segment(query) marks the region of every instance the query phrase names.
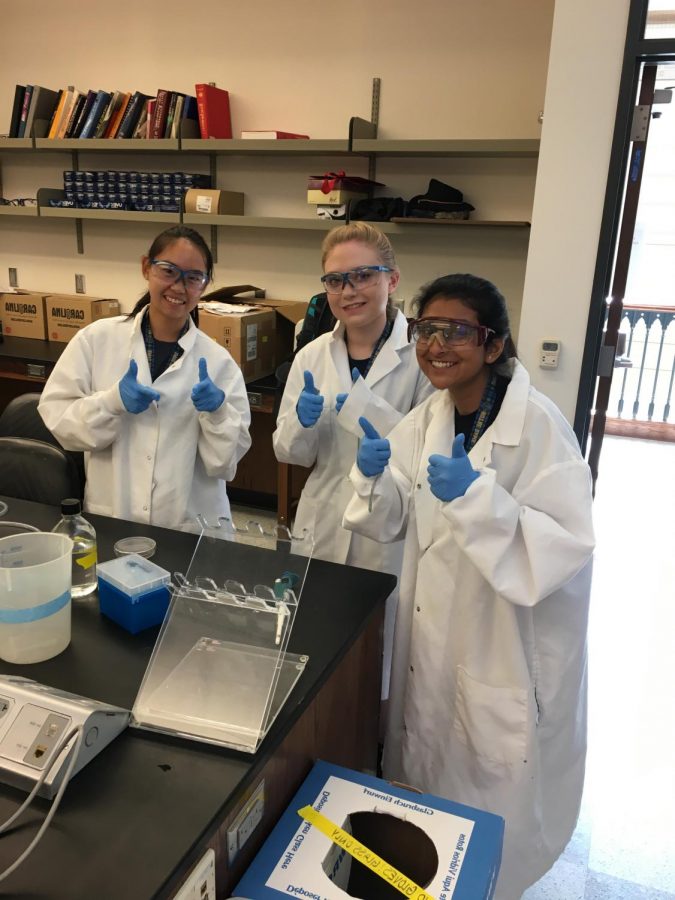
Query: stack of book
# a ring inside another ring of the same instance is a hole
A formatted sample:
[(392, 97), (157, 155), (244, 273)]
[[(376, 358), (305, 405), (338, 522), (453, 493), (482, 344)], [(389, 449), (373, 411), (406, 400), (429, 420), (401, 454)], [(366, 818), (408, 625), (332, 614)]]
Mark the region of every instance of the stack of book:
[[(228, 92), (209, 84), (196, 84), (195, 88), (196, 96), (159, 88), (154, 98), (140, 91), (131, 92), (96, 90), (80, 91), (72, 87), (56, 91), (35, 85), (16, 85), (8, 136), (12, 138), (38, 136), (52, 139), (65, 138), (176, 138), (182, 136), (185, 123), (192, 123), (186, 130), (190, 137), (215, 138), (231, 138), (232, 134)], [(33, 125), (40, 120), (43, 126), (36, 132)]]
[(64, 199), (51, 199), (48, 205), (58, 207), (141, 211), (150, 212), (180, 212), (184, 192), (193, 187), (208, 188), (212, 185), (210, 175), (178, 172), (166, 173), (103, 170), (97, 171), (65, 170), (64, 175)]
[(320, 176), (314, 175), (309, 176), (308, 181), (307, 200), (309, 204), (315, 205), (318, 216), (322, 218), (337, 219), (345, 219), (349, 203), (366, 198), (373, 189), (386, 186), (381, 183), (357, 176), (348, 176), (344, 171), (326, 173)]

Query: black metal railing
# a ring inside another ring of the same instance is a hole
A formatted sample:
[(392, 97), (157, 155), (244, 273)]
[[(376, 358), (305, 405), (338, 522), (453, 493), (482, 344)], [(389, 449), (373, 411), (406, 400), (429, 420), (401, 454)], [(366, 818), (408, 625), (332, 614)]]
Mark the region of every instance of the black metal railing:
[(675, 381), (675, 307), (655, 307), (627, 305), (623, 309), (618, 350), (621, 354), (616, 356), (614, 375), (607, 414), (611, 417), (648, 422), (662, 422), (667, 423), (671, 421), (671, 403)]

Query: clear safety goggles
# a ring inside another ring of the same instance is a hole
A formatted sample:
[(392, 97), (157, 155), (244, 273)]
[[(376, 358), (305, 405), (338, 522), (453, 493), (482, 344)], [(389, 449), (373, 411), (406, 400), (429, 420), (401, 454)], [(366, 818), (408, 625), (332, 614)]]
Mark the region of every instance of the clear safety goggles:
[(363, 266), (344, 272), (330, 272), (323, 275), (320, 279), (328, 293), (340, 293), (348, 282), (354, 290), (368, 288), (376, 282), (381, 272), (389, 272), (393, 271), (390, 267), (382, 265), (373, 265), (369, 266)]
[(435, 339), (442, 348), (470, 345), (480, 346), (486, 343), (490, 335), (495, 334), (494, 330), (482, 325), (474, 325), (458, 320), (442, 317), (412, 320), (408, 327), (408, 339), (422, 346), (428, 345)]
[(199, 270), (184, 270), (169, 261), (155, 259), (151, 260), (152, 272), (158, 279), (168, 284), (172, 284), (181, 279), (187, 290), (197, 292), (203, 290), (207, 285), (209, 278), (208, 274)]

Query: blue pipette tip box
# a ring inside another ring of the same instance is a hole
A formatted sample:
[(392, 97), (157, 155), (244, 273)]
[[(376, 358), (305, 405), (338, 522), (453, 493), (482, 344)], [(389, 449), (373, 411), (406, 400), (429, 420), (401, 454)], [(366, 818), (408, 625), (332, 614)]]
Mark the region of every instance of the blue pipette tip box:
[(131, 554), (97, 565), (98, 591), (101, 613), (108, 617), (134, 635), (147, 628), (161, 624), (169, 606), (171, 576), (169, 572), (147, 559), (137, 554)]

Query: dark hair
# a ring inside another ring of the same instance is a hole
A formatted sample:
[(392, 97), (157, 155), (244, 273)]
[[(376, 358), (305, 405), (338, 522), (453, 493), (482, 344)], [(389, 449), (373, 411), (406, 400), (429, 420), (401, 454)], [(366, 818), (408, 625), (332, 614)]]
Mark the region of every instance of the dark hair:
[(457, 299), (477, 314), (479, 324), (492, 329), (496, 337), (504, 340), (504, 348), (499, 357), (490, 365), (501, 365), (509, 359), (517, 356), (515, 344), (511, 336), (508, 313), (504, 297), (494, 284), (487, 280), (470, 274), (450, 274), (438, 278), (422, 287), (413, 302), (417, 317), (421, 317), (427, 304), (437, 299)]
[[(162, 232), (156, 236), (147, 253), (148, 259), (155, 259), (172, 243), (181, 239), (191, 242), (202, 255), (204, 259), (209, 282), (213, 279), (213, 258), (210, 248), (202, 236), (195, 230), (183, 225), (176, 225)], [(132, 311), (128, 314), (127, 318), (134, 318), (150, 301), (150, 294), (147, 290), (135, 305)], [(198, 307), (195, 307), (190, 314), (198, 326)]]

